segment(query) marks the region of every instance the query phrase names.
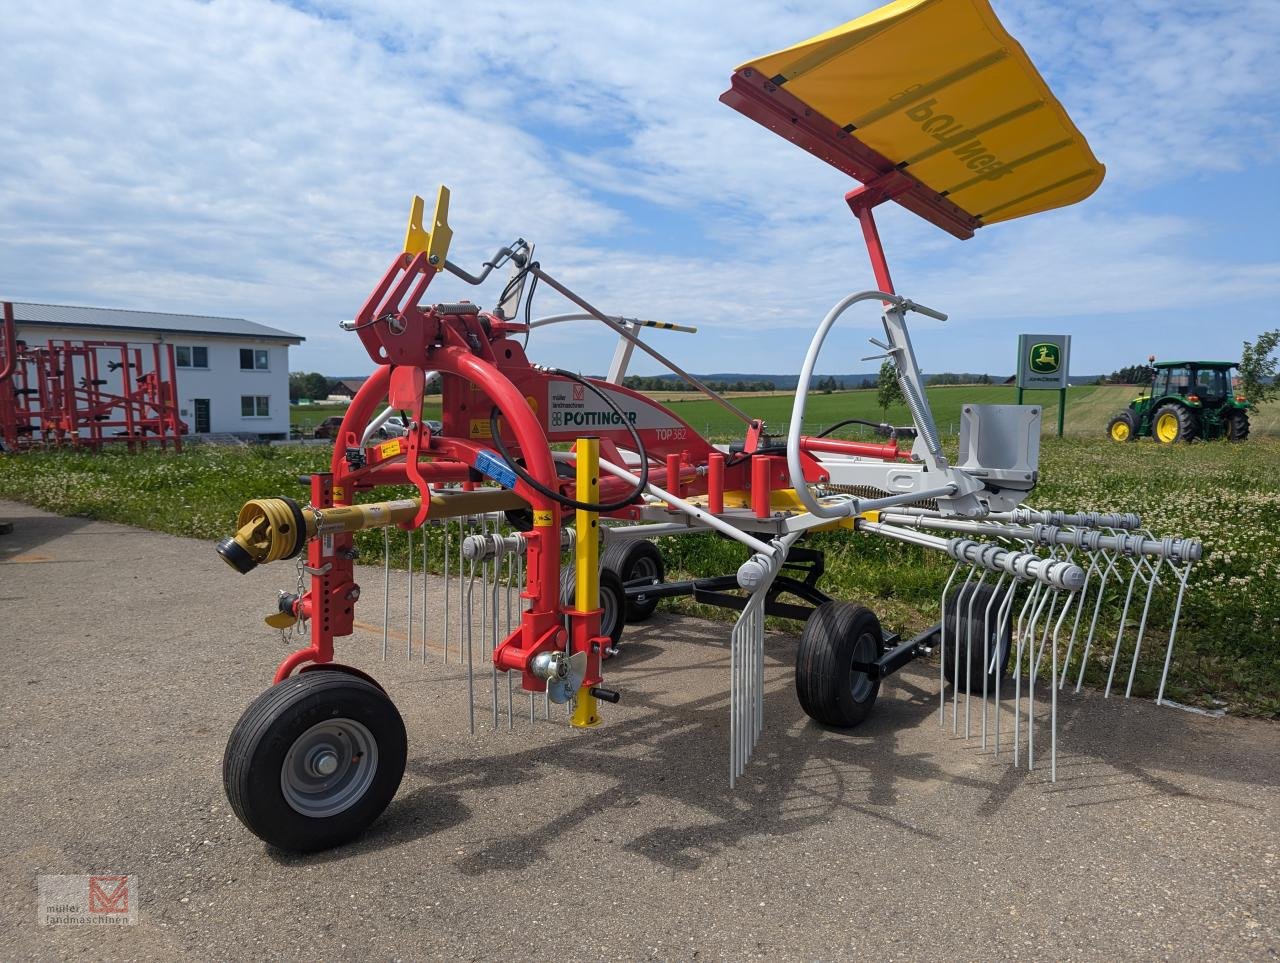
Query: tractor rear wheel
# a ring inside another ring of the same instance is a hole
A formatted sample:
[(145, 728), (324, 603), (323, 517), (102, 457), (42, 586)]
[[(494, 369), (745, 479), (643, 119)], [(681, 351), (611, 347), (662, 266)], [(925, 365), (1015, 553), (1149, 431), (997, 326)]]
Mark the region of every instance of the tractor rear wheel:
[(1200, 435), (1199, 419), (1191, 409), (1179, 404), (1171, 403), (1162, 406), (1155, 411), (1152, 424), (1152, 433), (1156, 440), (1162, 444), (1172, 444), (1192, 441)]
[(401, 717), (387, 694), (369, 681), (346, 672), (318, 670), (291, 676), (262, 694), (249, 705), (229, 737), (223, 764), (224, 788), (233, 812), (248, 829), (272, 846), (301, 854), (334, 847), (355, 838), (381, 815), (399, 788), (407, 757), (407, 736)]
[[(665, 568), (661, 554), (657, 546), (647, 539), (626, 539), (607, 546), (601, 558), (602, 567), (616, 573), (624, 586), (634, 582), (662, 583), (665, 576)], [(652, 615), (658, 606), (659, 600), (656, 596), (635, 595), (628, 597), (625, 608), (626, 622), (631, 623), (644, 621)]]
[(1242, 410), (1237, 410), (1224, 415), (1223, 420), (1225, 437), (1231, 442), (1241, 442), (1247, 440), (1250, 430), (1250, 422), (1247, 412)]
[(1137, 422), (1132, 412), (1126, 409), (1116, 414), (1109, 422), (1107, 428), (1108, 437), (1112, 440), (1118, 442), (1133, 442), (1137, 436)]
[(796, 655), (796, 690), (801, 707), (809, 717), (822, 724), (842, 728), (854, 727), (865, 719), (873, 707), (880, 684), (865, 671), (854, 667), (854, 663), (873, 663), (884, 651), (883, 635), (877, 616), (864, 606), (832, 599), (818, 606), (807, 620)]

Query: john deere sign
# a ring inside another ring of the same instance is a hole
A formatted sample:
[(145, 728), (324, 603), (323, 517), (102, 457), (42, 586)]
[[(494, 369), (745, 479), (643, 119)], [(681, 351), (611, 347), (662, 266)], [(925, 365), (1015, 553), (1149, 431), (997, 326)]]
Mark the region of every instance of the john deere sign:
[(1025, 389), (1065, 389), (1068, 383), (1070, 335), (1024, 335), (1019, 337), (1017, 387)]

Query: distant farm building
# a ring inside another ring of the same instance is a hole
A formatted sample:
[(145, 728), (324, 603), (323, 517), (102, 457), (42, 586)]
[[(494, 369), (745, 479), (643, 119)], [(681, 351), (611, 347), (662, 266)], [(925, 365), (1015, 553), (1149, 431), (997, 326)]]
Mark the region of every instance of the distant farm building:
[(52, 340), (131, 342), (139, 344), (173, 344), (175, 353), (179, 414), (191, 435), (219, 433), (248, 438), (286, 438), (289, 432), (288, 347), (300, 344), (304, 338), (260, 323), (238, 318), (14, 302), (13, 307), (18, 339), (35, 347)]

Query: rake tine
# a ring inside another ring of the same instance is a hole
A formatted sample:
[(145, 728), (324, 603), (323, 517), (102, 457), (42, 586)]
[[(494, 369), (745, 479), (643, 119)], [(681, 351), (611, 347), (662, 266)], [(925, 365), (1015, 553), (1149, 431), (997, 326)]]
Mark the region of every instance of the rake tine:
[(1036, 628), (1045, 606), (1056, 592), (1046, 589), (1038, 602), (1029, 627), (1030, 643), (1027, 648), (1028, 686), (1027, 719), (1028, 740), (1027, 745), (1027, 767), (1029, 771), (1034, 769), (1034, 690), (1038, 661), (1035, 657), (1036, 641)]
[(1172, 653), (1180, 616), (1181, 609), (1189, 575), (1193, 563), (1188, 559), (1180, 571), (1175, 568), (1179, 584), (1172, 621), (1160, 683), (1156, 701), (1157, 705), (1163, 704), (1163, 696), (1170, 667)]
[(945, 727), (945, 700), (946, 690), (944, 669), (946, 656), (946, 621), (947, 617), (946, 608), (947, 594), (961, 565), (958, 560), (953, 567), (942, 592), (940, 605), (939, 682), (939, 727)]
[(987, 570), (983, 569), (977, 583), (969, 596), (968, 607), (966, 614), (965, 693), (965, 738), (969, 739), (971, 735), (971, 726), (972, 648), (972, 629), (974, 606), (977, 599), (978, 591), (983, 585), (988, 574)]
[(1106, 555), (1107, 565), (1103, 572), (1103, 576), (1099, 587), (1089, 630), (1087, 637), (1077, 681), (1075, 688), (1076, 694), (1080, 691), (1085, 673), (1092, 644), (1096, 635), (1096, 629), (1101, 609), (1105, 596), (1106, 587), (1111, 575), (1116, 569), (1117, 556), (1110, 552)]
[(1121, 648), (1123, 635), (1135, 585), (1141, 569), (1139, 563), (1129, 559), (1133, 564), (1133, 571), (1130, 577), (1123, 607), (1113, 655), (1103, 698), (1109, 697), (1113, 679)]
[(1080, 605), (1076, 607), (1076, 613), (1068, 646), (1063, 662), (1061, 675), (1058, 681), (1058, 687), (1061, 689), (1065, 683), (1067, 673), (1077, 636), (1084, 609), (1084, 602), (1087, 596), (1091, 580), (1098, 567), (1098, 557), (1096, 553), (1091, 553), (1089, 564), (1085, 571), (1085, 580), (1079, 592), (1081, 601)]
[[(997, 619), (997, 626), (998, 638), (1002, 639), (1008, 627), (1012, 608), (1015, 602), (1016, 592), (1018, 585), (1017, 579), (1013, 578), (1002, 602)], [(997, 758), (1000, 750), (1001, 724), (1001, 681), (1003, 672), (997, 672), (996, 677), (995, 706), (995, 747), (994, 753)], [(1003, 659), (998, 651), (997, 656), (1003, 662), (1007, 655)]]
[(431, 536), (430, 529), (423, 527), (422, 532), (422, 665), (426, 666), (426, 610), (430, 607), (426, 603), (426, 549), (431, 543)]
[[(475, 735), (474, 674), (474, 670), (472, 658), (472, 645), (473, 623), (471, 616), (475, 577), (475, 562), (473, 558), (469, 563), (468, 579), (465, 597), (466, 616), (464, 623), (465, 657), (467, 669), (469, 727), (471, 735)], [(459, 551), (459, 558), (463, 557)]]
[[(958, 692), (959, 672), (959, 657), (960, 647), (958, 633), (954, 644), (953, 675), (956, 685), (953, 685), (952, 712), (953, 735), (958, 735), (958, 716), (959, 696)], [(971, 565), (964, 582), (957, 594), (955, 602), (956, 616), (957, 616), (955, 624), (958, 630), (960, 605), (966, 597), (966, 591), (972, 579), (975, 570)]]
[(444, 664), (448, 664), (450, 629), (451, 574), (450, 563), (450, 520), (446, 518), (443, 525), (443, 574), (444, 578), (443, 593), (444, 597), (443, 618), (444, 623), (443, 630)]
[(407, 639), (406, 662), (411, 662), (413, 654), (414, 604), (413, 578), (414, 574), (414, 533), (410, 528), (407, 532), (408, 541), (407, 562), (408, 566), (407, 583)]
[[(459, 525), (457, 549), (457, 555), (459, 570), (459, 580), (461, 580), (461, 574), (463, 554), (463, 545), (466, 535), (466, 530), (471, 524), (471, 517), (467, 516), (459, 519)], [(458, 614), (458, 618), (460, 625), (465, 618), (469, 624), (472, 612), (469, 598), (464, 606), (460, 598), (460, 608)], [(472, 578), (474, 578), (474, 562), (472, 561), (469, 566)], [(463, 660), (463, 654), (459, 645), (459, 662)]]
[[(1051, 744), (1050, 749), (1051, 763), (1050, 768), (1051, 782), (1056, 782), (1056, 743), (1058, 687), (1054, 686), (1051, 681), (1050, 687), (1051, 707)], [(1057, 676), (1057, 665), (1059, 637), (1063, 623), (1077, 593), (1069, 593), (1053, 632), (1052, 647), (1051, 680)]]
[(1140, 617), (1125, 695), (1125, 698), (1130, 698), (1136, 673), (1136, 669), (1145, 632), (1149, 612), (1155, 588), (1159, 581), (1158, 576), (1158, 569), (1164, 564), (1164, 560), (1160, 559), (1155, 563), (1149, 582), (1142, 612)]
[(388, 529), (384, 528), (384, 610), (382, 652), (383, 662), (387, 661), (388, 655), (389, 631), (389, 603), (390, 581), (390, 558), (389, 533)]
[(988, 682), (991, 672), (990, 619), (992, 607), (1000, 595), (1000, 591), (1007, 577), (1007, 573), (1002, 572), (993, 589), (992, 594), (984, 610), (983, 634), (983, 682), (981, 728), (981, 749), (985, 750), (987, 745)]

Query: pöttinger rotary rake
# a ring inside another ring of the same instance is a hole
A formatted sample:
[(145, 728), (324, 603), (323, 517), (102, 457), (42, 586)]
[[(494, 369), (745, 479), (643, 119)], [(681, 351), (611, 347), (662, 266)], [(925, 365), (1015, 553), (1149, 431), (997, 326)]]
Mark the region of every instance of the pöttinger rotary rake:
[[(282, 593), (268, 624), (310, 639), (279, 666), (272, 687), (250, 706), (229, 739), (223, 774), (234, 811), (253, 832), (280, 848), (309, 851), (350, 840), (380, 814), (397, 790), (408, 750), (404, 725), (387, 695), (364, 673), (335, 661), (334, 638), (352, 634), (361, 590), (354, 580), (354, 532), (384, 529), (383, 652), (389, 647), (390, 579), (386, 532), (395, 525), (409, 532), (408, 657), (415, 660), (414, 534), (421, 538), (421, 659), (428, 663), (428, 615), (442, 624), (443, 661), (464, 665), (470, 729), (518, 725), (515, 687), (528, 694), (529, 725), (551, 720), (555, 703), (581, 728), (601, 722), (600, 704), (625, 696), (603, 685), (626, 622), (647, 618), (662, 597), (685, 595), (740, 612), (729, 639), (729, 785), (743, 776), (763, 726), (765, 616), (804, 622), (794, 676), (801, 706), (810, 717), (832, 727), (856, 726), (872, 710), (882, 680), (922, 654), (939, 654), (941, 723), (1030, 768), (1047, 729), (1050, 776), (1056, 775), (1056, 701), (1069, 682), (1078, 690), (1096, 646), (1110, 645), (1108, 688), (1131, 692), (1142, 649), (1160, 645), (1167, 676), (1187, 581), (1202, 551), (1198, 540), (1152, 536), (1135, 515), (1042, 511), (1024, 505), (1038, 479), (1040, 410), (1034, 406), (969, 405), (963, 411), (957, 460), (943, 453), (906, 323), (910, 314), (947, 318), (895, 292), (872, 212), (890, 199), (963, 239), (988, 223), (1069, 204), (1089, 196), (1103, 170), (1023, 53), (982, 0), (902, 0), (847, 26), (738, 68), (722, 100), (863, 182), (845, 198), (863, 230), (876, 284), (841, 300), (820, 323), (804, 361), (785, 438), (691, 376), (640, 337), (646, 327), (679, 328), (603, 312), (542, 268), (523, 239), (501, 247), (476, 276), (449, 260), (448, 192), (442, 187), (430, 222), (416, 198), (404, 246), (349, 328), (378, 366), (350, 404), (327, 471), (311, 476), (308, 503), (284, 497), (251, 500), (218, 552), (241, 573), (275, 560), (297, 558), (297, 589)], [(894, 363), (914, 424), (879, 427), (884, 441), (857, 441), (804, 432), (806, 397), (821, 347), (832, 326), (851, 308), (879, 305), (885, 335), (872, 341)], [(819, 530), (896, 540), (935, 550), (952, 561), (934, 627), (909, 639), (886, 635), (873, 611), (821, 590), (822, 553), (803, 540)], [(715, 445), (670, 410), (621, 384), (634, 349), (647, 353), (743, 422), (739, 443)], [(535, 328), (579, 317), (595, 319), (619, 339), (606, 379), (531, 363), (525, 349)], [(655, 538), (721, 536), (743, 546), (738, 571), (714, 578), (668, 581)], [(495, 309), (467, 301), (432, 303), (425, 294), (440, 271), (478, 286), (503, 267), (511, 273)], [(528, 306), (536, 282), (557, 291), (582, 313), (534, 320)], [(407, 436), (372, 444), (381, 424), (395, 411), (407, 412)], [(442, 422), (423, 418), (424, 388), (439, 379)], [(372, 501), (387, 486), (412, 486), (415, 496)], [(478, 683), (472, 656), (488, 652), (487, 681)], [(442, 569), (445, 580), (428, 594), (427, 567)], [(903, 71), (929, 53), (909, 85)]]

